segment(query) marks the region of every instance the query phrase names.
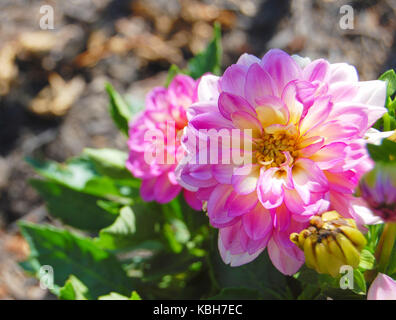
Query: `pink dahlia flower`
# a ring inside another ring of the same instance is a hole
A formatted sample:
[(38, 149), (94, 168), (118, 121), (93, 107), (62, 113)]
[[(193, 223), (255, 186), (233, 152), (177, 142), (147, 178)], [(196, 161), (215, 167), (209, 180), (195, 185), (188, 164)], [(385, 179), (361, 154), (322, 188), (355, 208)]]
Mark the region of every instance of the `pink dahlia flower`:
[[(253, 261), (266, 247), (273, 264), (284, 274), (293, 275), (304, 261), (304, 255), (289, 239), (290, 233), (300, 231), (307, 223), (311, 216), (329, 210), (337, 210), (342, 216), (356, 218), (361, 224), (366, 221), (356, 212), (363, 204), (353, 194), (361, 176), (374, 166), (366, 151), (364, 134), (386, 111), (384, 107), (386, 86), (382, 81), (359, 82), (355, 67), (342, 63), (333, 64), (321, 59), (303, 65), (296, 60), (281, 50), (271, 50), (261, 60), (251, 55), (245, 54), (220, 77), (209, 75), (202, 78), (197, 90), (198, 100), (187, 112), (189, 123), (182, 141), (188, 156), (177, 168), (177, 178), (184, 187), (196, 192), (198, 198), (207, 203), (207, 211), (211, 225), (219, 229), (218, 245), (223, 260), (235, 267)], [(223, 141), (228, 131), (231, 138), (240, 137), (238, 144), (212, 143), (216, 131)], [(235, 151), (252, 162), (224, 161), (229, 153)], [(214, 153), (218, 154), (218, 162), (206, 159)]]
[(396, 281), (394, 280), (390, 277), (384, 274), (380, 273), (379, 273), (371, 285), (368, 291), (367, 298), (369, 300), (396, 300)]
[[(130, 151), (126, 166), (135, 177), (142, 179), (142, 184), (140, 190), (141, 196), (144, 201), (156, 201), (160, 203), (167, 203), (176, 197), (183, 188), (176, 181), (174, 172), (178, 160), (184, 151), (180, 146), (180, 136), (183, 129), (187, 124), (186, 110), (196, 99), (196, 90), (197, 82), (188, 76), (184, 75), (177, 75), (170, 84), (168, 88), (160, 87), (155, 88), (147, 95), (145, 108), (130, 124), (128, 144)], [(184, 195), (188, 203), (195, 209), (201, 209), (202, 205), (194, 196), (192, 192), (184, 189)]]

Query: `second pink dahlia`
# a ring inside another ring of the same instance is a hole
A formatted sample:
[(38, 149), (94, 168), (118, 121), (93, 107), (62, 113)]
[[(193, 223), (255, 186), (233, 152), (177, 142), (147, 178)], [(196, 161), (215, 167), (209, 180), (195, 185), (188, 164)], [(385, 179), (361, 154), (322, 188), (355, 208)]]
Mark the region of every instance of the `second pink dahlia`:
[[(135, 177), (142, 179), (140, 191), (141, 196), (144, 201), (156, 201), (160, 203), (167, 203), (173, 199), (181, 192), (182, 188), (176, 180), (174, 171), (178, 160), (184, 152), (180, 145), (180, 137), (183, 129), (187, 124), (186, 110), (196, 99), (196, 93), (197, 81), (186, 75), (177, 75), (167, 87), (156, 87), (147, 95), (145, 108), (130, 124), (128, 145), (130, 150), (126, 166)], [(184, 190), (185, 199), (194, 209), (201, 210), (201, 204), (190, 191)]]

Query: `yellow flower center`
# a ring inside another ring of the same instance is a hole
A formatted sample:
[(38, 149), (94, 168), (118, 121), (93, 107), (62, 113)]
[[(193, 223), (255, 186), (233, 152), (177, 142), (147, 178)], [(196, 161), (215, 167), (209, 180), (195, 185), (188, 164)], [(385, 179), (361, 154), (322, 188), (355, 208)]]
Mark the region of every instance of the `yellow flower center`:
[(289, 152), (292, 158), (298, 157), (297, 145), (297, 141), (296, 137), (283, 132), (271, 134), (264, 133), (262, 137), (257, 144), (257, 150), (255, 156), (258, 163), (266, 167), (267, 169), (271, 167), (278, 167), (287, 160), (285, 156), (283, 152)]

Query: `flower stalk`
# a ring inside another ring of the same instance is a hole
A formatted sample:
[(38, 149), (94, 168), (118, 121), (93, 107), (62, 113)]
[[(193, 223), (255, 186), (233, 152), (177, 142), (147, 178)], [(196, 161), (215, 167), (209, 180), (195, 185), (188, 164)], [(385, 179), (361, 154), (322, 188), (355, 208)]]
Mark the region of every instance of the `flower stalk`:
[(376, 252), (376, 258), (379, 263), (378, 266), (378, 271), (385, 273), (393, 248), (395, 244), (396, 236), (396, 223), (388, 222), (390, 223), (386, 223), (378, 245)]

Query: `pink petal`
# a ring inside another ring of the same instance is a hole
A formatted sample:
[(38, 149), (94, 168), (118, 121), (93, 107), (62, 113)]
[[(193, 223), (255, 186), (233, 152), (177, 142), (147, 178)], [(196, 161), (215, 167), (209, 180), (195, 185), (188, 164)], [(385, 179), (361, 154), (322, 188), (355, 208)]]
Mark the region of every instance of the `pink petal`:
[(254, 255), (257, 251), (261, 252), (266, 246), (268, 242), (271, 235), (271, 232), (267, 233), (265, 237), (255, 240), (248, 236), (243, 227), (242, 227), (240, 231), (240, 238), (241, 246), (245, 252), (246, 251), (249, 255)]
[(299, 78), (301, 73), (301, 69), (294, 60), (288, 54), (281, 50), (277, 49), (273, 49), (268, 51), (262, 59), (261, 64), (264, 70), (267, 71), (277, 85), (278, 95), (281, 95), (285, 86), (291, 81)]
[(292, 124), (297, 124), (300, 120), (303, 113), (303, 105), (298, 101), (297, 96), (297, 88), (296, 81), (292, 81), (287, 84), (282, 93), (282, 101), (284, 102), (288, 109), (289, 117), (290, 117), (289, 122)]
[(396, 281), (390, 277), (384, 274), (380, 273), (379, 273), (371, 285), (368, 291), (367, 298), (367, 300), (396, 300)]
[(277, 208), (276, 207), (274, 218), (274, 226), (277, 231), (281, 231), (281, 232), (285, 231), (289, 228), (291, 220), (291, 214), (292, 214), (288, 209), (285, 204), (284, 204)]
[(315, 141), (307, 146), (300, 150), (300, 153), (301, 157), (305, 157), (308, 158), (317, 153), (322, 147), (324, 143), (324, 138), (318, 138), (320, 139), (315, 139)]
[(218, 108), (217, 101), (209, 101), (201, 102), (201, 101), (193, 104), (188, 108), (186, 113), (187, 115), (188, 120), (190, 120), (194, 117), (200, 114), (203, 114), (215, 111), (217, 111)]
[(332, 84), (336, 82), (347, 82), (351, 83), (359, 81), (358, 80), (358, 74), (355, 67), (351, 65), (344, 63), (337, 63), (333, 64), (330, 64), (329, 75), (328, 80), (327, 78), (328, 83)]
[(156, 201), (160, 203), (167, 203), (174, 199), (179, 193), (182, 189), (180, 185), (176, 184), (172, 184), (168, 177), (168, 174), (165, 173), (159, 177), (158, 178), (155, 184), (154, 189), (154, 196)]
[(219, 97), (219, 99), (218, 104), (220, 113), (226, 118), (226, 119), (231, 120), (231, 114), (237, 111), (240, 111), (248, 113), (253, 116), (256, 116), (256, 113), (253, 107), (243, 98), (226, 92), (222, 92)]
[(213, 226), (218, 227), (230, 225), (236, 219), (233, 217), (229, 217), (225, 205), (228, 198), (233, 190), (232, 186), (226, 185), (218, 185), (213, 191), (209, 198), (207, 208), (210, 221)]
[(245, 53), (241, 55), (237, 62), (238, 65), (240, 65), (244, 66), (249, 67), (253, 64), (255, 63), (259, 63), (260, 61), (260, 59), (255, 56), (250, 54)]
[(334, 103), (346, 101), (353, 101), (353, 100), (356, 95), (358, 91), (358, 88), (357, 83), (343, 82), (336, 82), (329, 87), (328, 93), (332, 98), (332, 102)]
[(258, 183), (258, 198), (265, 208), (270, 209), (280, 206), (283, 201), (284, 194), (283, 185), (286, 183), (284, 178), (278, 175), (280, 171), (278, 168), (270, 168), (266, 170), (263, 166), (260, 172), (260, 177)]
[(216, 180), (212, 178), (208, 179), (203, 179), (210, 174), (211, 176), (211, 169), (209, 165), (190, 165), (188, 164), (183, 166), (177, 166), (176, 173), (177, 179), (180, 185), (187, 189), (191, 191), (195, 191), (199, 188), (204, 188), (211, 187), (217, 184)]
[(299, 194), (303, 201), (307, 204), (310, 202), (312, 192), (324, 192), (328, 191), (328, 182), (324, 174), (313, 161), (308, 159), (300, 158), (295, 163), (293, 167), (292, 172), (294, 186), (296, 190)]
[(188, 205), (195, 210), (200, 211), (202, 210), (202, 201), (197, 198), (196, 193), (197, 192), (192, 192), (188, 190), (184, 189), (183, 191), (184, 197)]
[(197, 92), (197, 97), (199, 101), (217, 101), (219, 94), (220, 89), (219, 88), (219, 79), (221, 79), (217, 76), (211, 75), (206, 75), (202, 76), (199, 82)]
[(332, 120), (314, 128), (306, 133), (306, 137), (321, 137), (325, 138), (325, 143), (329, 143), (337, 141), (344, 139), (351, 139), (358, 136), (360, 132), (359, 128), (352, 123), (344, 122), (337, 120)]
[(257, 196), (255, 192), (253, 192), (247, 195), (241, 195), (236, 192), (232, 192), (230, 196), (228, 198), (226, 202), (225, 206), (228, 211), (228, 216), (233, 217), (235, 217), (243, 215), (248, 212), (253, 208), (255, 207), (258, 201)]
[(375, 80), (371, 81), (362, 81), (357, 84), (358, 88), (358, 92), (354, 99), (355, 102), (359, 102), (363, 104), (368, 105), (375, 107), (384, 107), (385, 103), (386, 95), (386, 82), (379, 80)]
[(181, 74), (175, 76), (169, 85), (168, 89), (168, 93), (170, 98), (171, 103), (176, 106), (181, 106), (185, 108), (189, 107), (192, 101), (194, 94), (196, 84), (194, 80), (190, 77), (185, 75), (179, 75)]
[(163, 87), (156, 87), (149, 92), (146, 97), (146, 101), (145, 103), (146, 109), (151, 110), (165, 110), (169, 107), (169, 103), (167, 95), (167, 89)]
[(273, 96), (275, 95), (276, 86), (270, 75), (265, 71), (263, 69), (259, 64), (254, 64), (250, 66), (250, 67), (247, 73), (244, 91), (246, 99), (252, 106), (256, 106), (256, 100), (266, 95)]
[(230, 164), (220, 164), (216, 165), (212, 165), (212, 172), (213, 176), (219, 183), (224, 184), (231, 184), (231, 178), (234, 171), (234, 166)]
[(254, 240), (258, 240), (268, 236), (272, 231), (273, 226), (272, 221), (271, 213), (260, 204), (262, 203), (258, 203), (249, 213), (243, 215), (242, 219), (242, 223), (245, 230), (248, 236)]
[(157, 180), (157, 178), (153, 178), (151, 179), (143, 179), (141, 184), (140, 191), (140, 195), (144, 201), (148, 202), (153, 201), (155, 197), (154, 194), (154, 187)]
[(220, 85), (222, 92), (226, 92), (243, 97), (244, 95), (244, 91), (247, 67), (238, 64), (234, 64), (227, 68), (220, 80)]
[[(319, 84), (314, 84), (310, 82), (306, 81), (296, 81), (295, 84), (296, 84), (297, 92), (297, 97), (300, 102), (303, 103), (305, 112), (304, 111), (304, 115), (305, 115), (309, 107), (311, 107), (314, 102), (317, 96), (318, 88), (320, 91)], [(324, 87), (325, 90), (321, 89), (324, 91), (327, 91), (325, 85)]]
[[(348, 124), (352, 124), (358, 128), (360, 128), (361, 132), (365, 132), (367, 130), (368, 126), (374, 123), (369, 124), (369, 118), (370, 113), (367, 111), (367, 107), (363, 105), (359, 105), (355, 103), (355, 105), (351, 105), (351, 102), (346, 103), (340, 103), (336, 104), (332, 111), (330, 115), (330, 119), (338, 120), (344, 123)], [(377, 119), (376, 117), (375, 120), (370, 121), (376, 121)], [(376, 110), (371, 110), (374, 111)]]
[(283, 246), (278, 244), (273, 237), (269, 242), (267, 246), (269, 256), (272, 262), (277, 269), (281, 272), (286, 275), (292, 275), (297, 272), (304, 262), (303, 260), (301, 261), (297, 255), (290, 255), (283, 247)]
[(338, 192), (345, 193), (352, 193), (353, 191), (356, 187), (358, 183), (358, 178), (356, 174), (356, 173), (351, 170), (347, 170), (349, 171), (342, 172), (332, 173), (334, 172), (324, 171), (324, 172), (327, 179), (328, 180), (330, 189)]
[(305, 134), (309, 130), (318, 126), (326, 120), (330, 113), (332, 109), (332, 105), (330, 101), (330, 97), (321, 97), (315, 100), (314, 104), (309, 109), (306, 115), (302, 120), (300, 124), (300, 133)]
[(303, 71), (303, 78), (306, 80), (311, 82), (316, 80), (320, 81), (324, 81), (327, 75), (329, 68), (329, 64), (326, 60), (322, 59), (317, 59), (319, 60), (315, 60), (305, 67)]
[(241, 111), (237, 111), (231, 114), (232, 121), (235, 127), (242, 130), (247, 129), (251, 129), (252, 131), (252, 137), (255, 138), (260, 137), (262, 133), (262, 128), (261, 124), (257, 118), (256, 116), (252, 116), (252, 115), (246, 112)]
[(206, 129), (208, 130), (213, 129), (230, 128), (234, 128), (232, 122), (228, 120), (221, 116), (219, 112), (211, 112), (200, 114), (191, 119), (189, 123), (191, 126), (198, 130), (202, 129)]
[(222, 228), (220, 228), (219, 233), (219, 237), (221, 240), (222, 246), (223, 246), (225, 250), (229, 251), (231, 254), (235, 255), (244, 253), (244, 251), (240, 243), (240, 238), (241, 222), (239, 221), (232, 225)]
[(346, 156), (345, 148), (348, 146), (342, 142), (337, 142), (324, 146), (317, 152), (309, 158), (314, 161), (318, 167), (322, 170), (326, 170), (330, 169), (336, 165), (343, 162), (343, 160)]
[(231, 267), (235, 267), (243, 265), (248, 263), (252, 261), (257, 258), (264, 249), (259, 250), (255, 252), (255, 253), (251, 255), (247, 252), (242, 253), (238, 254), (232, 254), (229, 250), (225, 249), (222, 239), (219, 232), (218, 245), (218, 246), (221, 257), (226, 264), (230, 264)]
[(275, 124), (280, 125), (286, 125), (289, 120), (289, 112), (288, 107), (284, 104), (282, 100), (274, 96), (262, 96), (256, 100), (257, 105), (256, 110), (258, 119), (264, 128), (271, 125)]
[(373, 214), (368, 208), (366, 203), (360, 198), (358, 198), (352, 195), (351, 192), (347, 193), (342, 193), (334, 191), (330, 191), (330, 198), (333, 208), (343, 216), (347, 218), (351, 218), (355, 220), (359, 228), (362, 230), (364, 225), (368, 225), (380, 223), (381, 219)]
[(247, 165), (242, 167), (235, 170), (231, 180), (232, 185), (237, 193), (241, 194), (249, 194), (256, 190), (256, 189), (260, 174), (260, 165)]

